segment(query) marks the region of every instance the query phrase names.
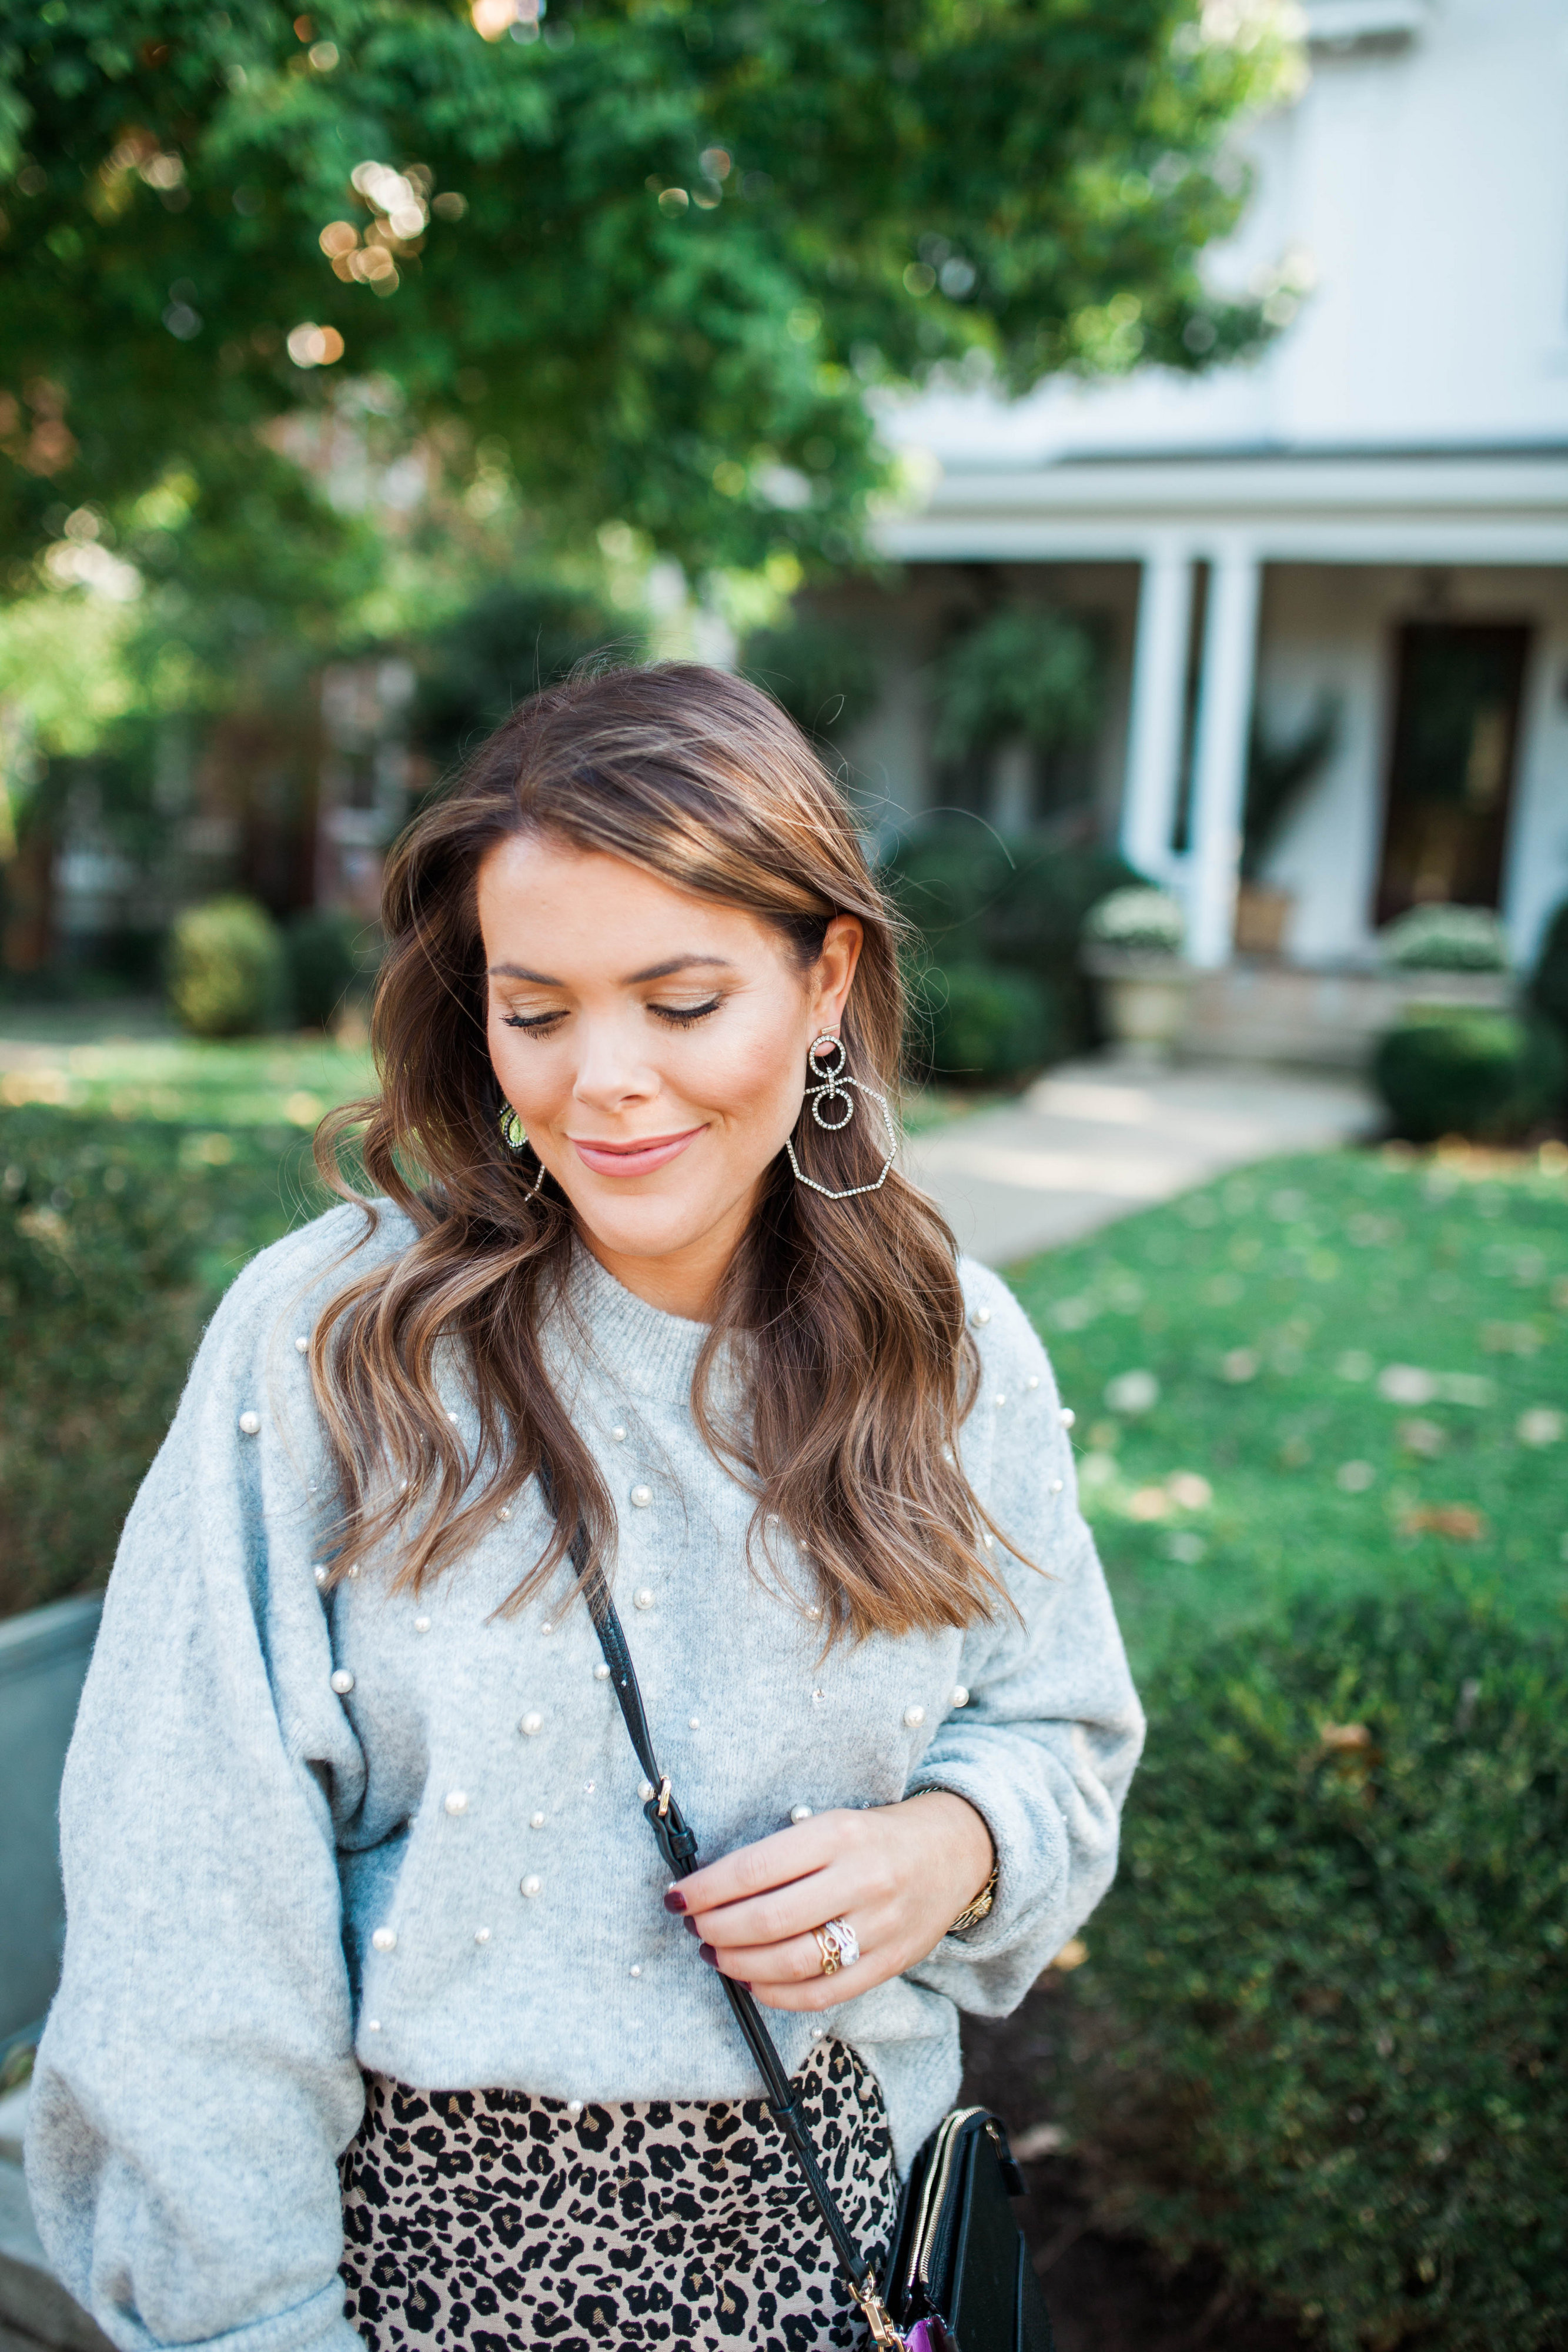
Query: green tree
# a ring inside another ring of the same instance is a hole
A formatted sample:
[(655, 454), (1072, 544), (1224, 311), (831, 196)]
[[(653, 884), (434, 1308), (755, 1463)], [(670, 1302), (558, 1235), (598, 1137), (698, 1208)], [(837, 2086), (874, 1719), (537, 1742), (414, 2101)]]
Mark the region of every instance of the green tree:
[(621, 519), (690, 565), (755, 562), (781, 547), (830, 562), (850, 553), (879, 474), (863, 390), (973, 353), (1012, 390), (1055, 368), (1125, 368), (1141, 356), (1187, 368), (1253, 339), (1259, 313), (1205, 293), (1195, 257), (1234, 216), (1240, 196), (1215, 159), (1228, 121), (1287, 69), (1260, 0), (1223, 36), (1195, 0), (475, 0), (489, 40), (453, 0), (320, 0), (299, 17), (253, 0), (0, 0), (0, 551), (26, 560), (86, 502), (109, 511), (174, 473), (195, 475), (283, 416), (332, 406), (346, 378), (380, 387), (414, 429), (437, 430), (447, 464), (498, 450), (528, 501), (568, 524)]

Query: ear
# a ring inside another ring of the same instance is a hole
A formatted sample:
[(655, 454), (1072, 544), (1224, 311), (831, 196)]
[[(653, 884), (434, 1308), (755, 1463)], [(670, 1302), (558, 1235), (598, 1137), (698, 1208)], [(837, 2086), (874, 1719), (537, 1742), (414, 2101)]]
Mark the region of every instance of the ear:
[(863, 927), (857, 918), (841, 915), (833, 917), (827, 927), (821, 952), (809, 977), (808, 1001), (812, 1036), (827, 1032), (838, 1033), (863, 942)]

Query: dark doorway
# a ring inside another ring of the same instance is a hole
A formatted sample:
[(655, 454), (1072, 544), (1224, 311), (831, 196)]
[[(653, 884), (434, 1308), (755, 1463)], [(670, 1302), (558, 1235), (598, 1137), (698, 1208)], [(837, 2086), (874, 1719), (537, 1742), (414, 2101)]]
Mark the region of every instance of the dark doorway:
[(1416, 904), (1444, 902), (1496, 908), (1499, 904), (1529, 634), (1525, 625), (1422, 623), (1406, 625), (1399, 633), (1396, 723), (1376, 911), (1380, 925)]

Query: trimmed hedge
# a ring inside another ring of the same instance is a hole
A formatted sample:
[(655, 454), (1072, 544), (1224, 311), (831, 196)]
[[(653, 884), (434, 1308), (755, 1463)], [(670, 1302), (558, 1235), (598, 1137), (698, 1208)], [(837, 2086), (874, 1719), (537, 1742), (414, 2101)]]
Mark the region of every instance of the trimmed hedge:
[(169, 1424), (204, 1325), (224, 1290), (252, 1254), (319, 1206), (309, 1180), (308, 1142), (297, 1129), (204, 1129), (158, 1122), (115, 1122), (36, 1106), (0, 1112), (0, 1297), (8, 1343), (0, 1362), (0, 1617), (99, 1584), (110, 1570), (123, 1516)]
[(303, 910), (290, 919), (284, 930), (294, 1020), (302, 1026), (329, 1029), (347, 1003), (368, 1003), (382, 950), (382, 935), (375, 921), (346, 908), (319, 908)]
[(991, 967), (958, 965), (944, 970), (930, 969), (919, 980), (916, 1037), (931, 1075), (940, 1077), (974, 1079), (1009, 1077), (1059, 1057), (1062, 1050), (1059, 1007), (1047, 985), (1028, 973)]
[(1549, 1113), (1561, 1096), (1568, 1075), (1568, 1053), (1560, 1035), (1545, 1021), (1490, 1011), (1416, 1015), (1380, 1039), (1373, 1062), (1373, 1076), (1400, 1135), (1416, 1141), (1431, 1141), (1451, 1133), (1488, 1141), (1515, 1141)]
[(904, 835), (888, 858), (881, 875), (900, 910), (917, 934), (921, 955), (945, 973), (977, 965), (1029, 974), (1046, 986), (1055, 1005), (1053, 1055), (1063, 1055), (1096, 1040), (1092, 994), (1080, 970), (1080, 937), (1089, 908), (1113, 890), (1142, 879), (1118, 855), (1093, 848), (1057, 848), (1035, 837), (1018, 838), (1004, 845), (988, 830), (940, 824)]
[(1108, 2217), (1141, 2225), (1177, 2256), (1201, 2243), (1218, 2249), (1233, 2278), (1292, 2304), (1336, 2352), (1415, 2338), (1444, 2352), (1542, 2352), (1568, 2329), (1568, 1640), (1531, 1637), (1460, 1597), (1300, 1606), (1288, 1623), (1224, 1640), (1167, 1664), (1151, 1695), (1149, 1753), (1129, 1801), (1119, 1885), (1089, 1930), (1092, 1962), (1072, 1979), (1080, 2063), (1070, 2094), (1078, 2137), (1109, 2182)]
[(1531, 986), (1531, 1000), (1568, 1043), (1568, 898), (1556, 908), (1546, 926)]
[(241, 896), (216, 898), (181, 913), (171, 929), (168, 954), (169, 999), (183, 1028), (198, 1036), (232, 1038), (283, 1025), (289, 1009), (289, 974), (282, 935), (264, 907)]

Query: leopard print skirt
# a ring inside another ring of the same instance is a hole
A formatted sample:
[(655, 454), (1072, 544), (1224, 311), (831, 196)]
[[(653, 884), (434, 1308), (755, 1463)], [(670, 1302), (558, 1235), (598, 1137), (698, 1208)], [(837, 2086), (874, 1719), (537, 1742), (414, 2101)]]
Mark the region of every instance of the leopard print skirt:
[[(869, 2341), (803, 2180), (763, 2102), (643, 2102), (586, 2106), (574, 2122), (560, 2101), (511, 2091), (418, 2092), (384, 2076), (368, 2075), (365, 2119), (341, 2161), (346, 2314), (373, 2352), (471, 2347), (471, 2352), (588, 2352), (599, 2347), (756, 2347), (758, 2352), (861, 2352)], [(796, 2079), (821, 2165), (858, 2245), (879, 2269), (894, 2225), (898, 2185), (881, 2090), (846, 2043), (821, 2043)]]

